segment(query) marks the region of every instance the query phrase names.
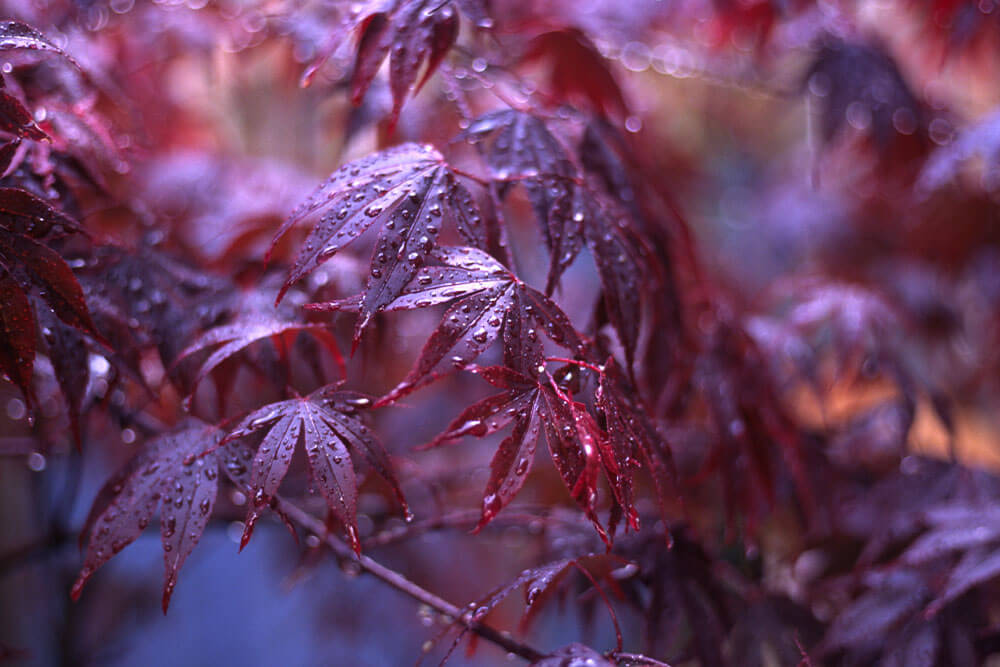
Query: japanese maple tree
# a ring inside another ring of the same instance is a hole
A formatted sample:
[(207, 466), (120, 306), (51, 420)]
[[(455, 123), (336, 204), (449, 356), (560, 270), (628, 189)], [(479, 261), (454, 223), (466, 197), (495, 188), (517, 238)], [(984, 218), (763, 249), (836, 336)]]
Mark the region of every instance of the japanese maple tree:
[[(273, 654), (226, 654), (262, 664), (395, 664), (400, 658), (493, 665), (504, 657), (537, 665), (991, 665), (1000, 653), (1000, 457), (1000, 279), (1000, 67), (1000, 5), (990, 0), (575, 0), (163, 1), (5, 2), (0, 33), (0, 484), (5, 510), (0, 539), (0, 662), (95, 664), (140, 661), (134, 647), (180, 613), (226, 640), (281, 621), (273, 589), (206, 590), (218, 572), (189, 564), (232, 545), (226, 564), (279, 552), (254, 578), (338, 582), (296, 588), (312, 605), (293, 620), (296, 637), (273, 633)], [(189, 649), (162, 648), (156, 660), (212, 660), (205, 636)], [(234, 601), (238, 620), (220, 621), (202, 607), (217, 595)], [(164, 561), (163, 587), (137, 554), (153, 542)]]

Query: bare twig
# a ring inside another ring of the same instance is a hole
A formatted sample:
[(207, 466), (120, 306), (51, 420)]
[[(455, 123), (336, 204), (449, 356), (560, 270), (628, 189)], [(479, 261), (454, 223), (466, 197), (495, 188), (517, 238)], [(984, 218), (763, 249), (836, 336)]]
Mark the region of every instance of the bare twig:
[(471, 612), (460, 608), (412, 582), (402, 575), (365, 555), (356, 556), (349, 546), (333, 535), (329, 534), (323, 522), (293, 504), (283, 500), (278, 500), (278, 509), (294, 522), (313, 533), (327, 544), (338, 557), (349, 560), (357, 564), (361, 569), (408, 596), (456, 622), (462, 625), (470, 631), (508, 652), (530, 661), (536, 661), (544, 657), (544, 653), (528, 645), (522, 643), (486, 624), (473, 620)]

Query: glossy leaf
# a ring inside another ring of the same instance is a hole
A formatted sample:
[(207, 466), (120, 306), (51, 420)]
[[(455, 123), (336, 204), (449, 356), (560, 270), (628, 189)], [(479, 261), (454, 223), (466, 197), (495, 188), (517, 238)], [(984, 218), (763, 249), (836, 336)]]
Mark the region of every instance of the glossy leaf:
[(552, 459), (566, 487), (605, 541), (610, 544), (610, 539), (596, 515), (597, 478), (600, 468), (599, 440), (605, 437), (583, 406), (571, 400), (546, 379), (525, 375), (504, 367), (474, 368), (477, 374), (505, 392), (480, 401), (465, 410), (429, 446), (434, 446), (469, 435), (483, 437), (513, 424), (512, 434), (501, 443), (491, 463), (491, 474), (484, 493), (481, 517), (477, 530), (482, 529), (508, 504), (523, 486), (532, 467), (538, 436), (544, 432)]
[(264, 434), (253, 460), (248, 483), (252, 498), (241, 543), (241, 549), (249, 541), (257, 518), (275, 496), (301, 440), (305, 449), (313, 481), (333, 515), (341, 522), (354, 550), (360, 554), (360, 543), (357, 532), (357, 484), (351, 454), (362, 456), (393, 488), (405, 512), (406, 505), (384, 449), (371, 431), (356, 415), (357, 411), (371, 405), (370, 398), (351, 392), (320, 390), (309, 396), (266, 405), (248, 415), (226, 436), (226, 441), (241, 439), (263, 430)]
[(0, 130), (25, 138), (37, 140), (47, 138), (47, 134), (37, 126), (32, 115), (18, 99), (4, 90), (0, 90)]
[(460, 183), (435, 149), (427, 145), (404, 144), (342, 166), (303, 203), (279, 229), (271, 246), (294, 224), (316, 213), (323, 213), (308, 235), (278, 296), (279, 301), (292, 285), (377, 223), (381, 226), (365, 288), (355, 335), (355, 342), (374, 314), (385, 308), (401, 293), (434, 248), (444, 220), (453, 219), (457, 228), (470, 243), (481, 242), (481, 217), (464, 185)]
[[(351, 83), (352, 102), (356, 105), (360, 104), (385, 58), (390, 57), (389, 78), (393, 101), (390, 123), (394, 127), (406, 97), (414, 86), (419, 90), (440, 64), (457, 39), (459, 30), (459, 8), (464, 9), (469, 5), (476, 9), (477, 2), (454, 2), (435, 0), (398, 0), (394, 2), (376, 2), (369, 13), (360, 20), (358, 46)], [(418, 83), (417, 78), (422, 66), (424, 74)]]
[(191, 427), (166, 435), (147, 443), (135, 457), (101, 489), (88, 517), (84, 533), (89, 535), (87, 553), (81, 572), (72, 589), (73, 599), (79, 597), (86, 582), (98, 568), (141, 535), (157, 512), (160, 516), (161, 538), (164, 552), (165, 578), (162, 606), (165, 613), (178, 577), (178, 571), (199, 540), (207, 525), (215, 502), (218, 483), (219, 461), (215, 453), (203, 453), (219, 441), (221, 434), (213, 428)]
[(24, 290), (36, 290), (41, 299), (48, 305), (63, 322), (97, 338), (101, 338), (90, 317), (82, 290), (72, 271), (59, 254), (42, 244), (25, 236), (0, 230), (0, 264)]
[[(422, 267), (396, 299), (385, 306), (387, 310), (420, 308), (461, 299), (445, 312), (442, 321), (428, 339), (413, 369), (380, 403), (392, 402), (440, 376), (473, 362), (497, 339), (503, 338), (505, 359), (511, 367), (525, 374), (537, 374), (542, 360), (541, 335), (576, 354), (585, 344), (560, 308), (544, 295), (523, 283), (498, 262), (484, 252), (476, 249), (443, 247), (431, 252), (431, 257), (442, 265)], [(348, 309), (359, 307), (360, 298), (313, 306), (318, 309)]]
[(15, 20), (0, 21), (0, 51), (19, 49), (49, 51), (65, 55), (63, 51), (49, 40), (40, 32), (25, 23)]

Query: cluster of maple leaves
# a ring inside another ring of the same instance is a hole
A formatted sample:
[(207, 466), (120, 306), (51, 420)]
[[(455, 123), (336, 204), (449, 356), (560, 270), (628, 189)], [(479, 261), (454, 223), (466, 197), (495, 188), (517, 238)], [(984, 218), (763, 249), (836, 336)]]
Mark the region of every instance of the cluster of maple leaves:
[[(954, 335), (957, 320), (914, 279), (875, 289), (847, 269), (784, 284), (751, 308), (705, 266), (672, 186), (634, 139), (628, 91), (608, 58), (617, 39), (699, 23), (714, 52), (751, 33), (759, 63), (798, 47), (789, 25), (805, 31), (811, 51), (798, 90), (821, 101), (818, 134), (831, 161), (858, 151), (893, 193), (907, 190), (906, 211), (930, 226), (937, 201), (959, 202), (978, 220), (994, 220), (1000, 115), (969, 125), (946, 148), (931, 149), (950, 121), (913, 91), (886, 45), (864, 37), (848, 19), (855, 4), (800, 1), (629, 3), (612, 22), (590, 3), (492, 3), (485, 0), (392, 0), (340, 6), (320, 19), (303, 8), (269, 15), (257, 39), (305, 40), (302, 23), (320, 21), (327, 34), (310, 45), (301, 83), (345, 89), (359, 113), (347, 135), (375, 125), (380, 149), (341, 165), (290, 213), (207, 203), (203, 217), (228, 228), (221, 271), (175, 252), (193, 245), (191, 238), (165, 239), (165, 211), (136, 188), (116, 123), (130, 124), (127, 97), (91, 58), (17, 19), (0, 23), (0, 127), (0, 369), (42, 425), (51, 418), (39, 407), (60, 394), (68, 437), (87, 455), (96, 413), (144, 433), (138, 452), (99, 491), (83, 529), (84, 561), (71, 595), (76, 599), (95, 572), (158, 519), (166, 568), (162, 604), (166, 612), (180, 569), (213, 518), (220, 489), (236, 489), (248, 499), (240, 548), (269, 509), (297, 533), (281, 492), (301, 459), (330, 531), (360, 555), (359, 489), (370, 469), (409, 520), (404, 476), (372, 424), (380, 412), (461, 373), (482, 380), (497, 392), (474, 402), (460, 396), (452, 422), (423, 449), (506, 432), (491, 459), (474, 532), (486, 531), (530, 482), (543, 438), (554, 470), (585, 520), (546, 518), (544, 562), (476, 601), (461, 636), (522, 587), (529, 622), (547, 599), (572, 593), (584, 614), (599, 600), (610, 610), (618, 647), (604, 654), (577, 643), (538, 657), (534, 664), (661, 664), (654, 658), (703, 664), (975, 664), (1000, 649), (990, 594), (1000, 573), (1000, 487), (992, 475), (910, 454), (906, 444), (921, 400), (951, 429), (953, 396), (911, 355), (902, 331), (927, 339)], [(403, 379), (375, 395), (359, 391), (354, 353), (392, 325), (399, 310), (438, 320)], [(897, 3), (963, 58), (999, 38), (996, 18), (974, 2)], [(834, 428), (806, 423), (791, 399), (812, 392), (822, 400), (831, 375), (839, 386), (878, 378), (892, 395)], [(455, 124), (430, 145), (407, 129), (407, 104), (435, 79)], [(754, 553), (781, 529), (790, 535), (783, 558), (804, 571), (799, 589), (764, 580)], [(618, 605), (642, 618), (648, 657), (623, 652)], [(954, 291), (995, 309), (1000, 291), (971, 268)], [(852, 224), (866, 224), (899, 210), (891, 197), (857, 197)], [(580, 297), (578, 259), (585, 252), (592, 259), (593, 292)], [(545, 249), (535, 259), (518, 242), (528, 229)], [(979, 183), (968, 183), (966, 166), (984, 157)], [(246, 252), (254, 237), (272, 237), (265, 253)], [(340, 351), (347, 321), (353, 331), (350, 355)], [(224, 194), (250, 199), (236, 178)], [(331, 271), (348, 271), (352, 279), (329, 285)], [(988, 377), (963, 381), (988, 393)], [(541, 63), (551, 75), (527, 84)], [(918, 234), (902, 253), (921, 254)]]

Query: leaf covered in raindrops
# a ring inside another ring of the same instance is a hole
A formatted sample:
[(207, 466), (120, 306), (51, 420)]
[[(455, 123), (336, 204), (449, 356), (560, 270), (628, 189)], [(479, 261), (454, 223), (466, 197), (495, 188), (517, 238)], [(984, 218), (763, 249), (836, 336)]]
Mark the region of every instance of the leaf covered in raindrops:
[(0, 274), (0, 325), (0, 371), (12, 381), (29, 401), (32, 395), (31, 386), (36, 345), (34, 319), (31, 304), (26, 294), (5, 269)]
[(638, 340), (640, 317), (640, 294), (645, 272), (641, 245), (634, 237), (630, 209), (634, 193), (616, 183), (616, 196), (629, 199), (617, 201), (595, 184), (581, 177), (562, 143), (541, 118), (521, 111), (507, 109), (487, 114), (474, 121), (461, 135), (480, 147), (495, 179), (499, 194), (503, 197), (515, 181), (523, 186), (539, 222), (543, 238), (550, 255), (546, 292), (551, 295), (565, 271), (586, 245), (594, 258), (603, 289), (604, 306), (611, 324), (618, 333), (630, 364)]
[(87, 581), (99, 567), (140, 536), (157, 512), (160, 516), (160, 531), (164, 554), (165, 578), (162, 606), (166, 613), (180, 568), (199, 540), (207, 525), (216, 499), (220, 461), (218, 455), (210, 450), (220, 439), (221, 433), (212, 427), (194, 426), (158, 438), (146, 444), (138, 454), (102, 488), (94, 502), (82, 536), (88, 536), (87, 554), (81, 571), (72, 588), (72, 598), (77, 599)]
[(536, 661), (531, 663), (531, 667), (560, 667), (577, 665), (591, 667), (613, 667), (616, 663), (612, 662), (593, 649), (581, 643), (575, 642), (558, 649)]
[[(584, 343), (562, 310), (545, 295), (526, 285), (501, 264), (484, 252), (473, 248), (439, 247), (429, 255), (440, 264), (420, 268), (413, 279), (385, 309), (390, 310), (420, 308), (460, 300), (448, 309), (439, 325), (428, 339), (414, 367), (403, 381), (379, 402), (383, 404), (396, 400), (438, 377), (472, 363), (496, 340), (502, 338), (505, 362), (511, 368), (527, 376), (537, 375), (543, 362), (542, 335), (575, 354), (583, 348)], [(312, 306), (315, 310), (356, 309), (361, 299), (356, 298)]]
[[(358, 32), (358, 45), (351, 84), (352, 101), (356, 105), (360, 104), (386, 57), (389, 57), (389, 83), (393, 101), (390, 123), (394, 126), (406, 97), (415, 85), (418, 91), (435, 71), (456, 41), (459, 31), (459, 10), (481, 25), (487, 22), (482, 0), (465, 0), (458, 2), (435, 0), (398, 0), (394, 2), (376, 1), (360, 21)], [(424, 75), (417, 81), (422, 67)]]
[[(4, 329), (2, 372), (18, 386), (30, 403), (35, 347), (34, 322), (36, 312), (36, 300), (51, 310), (58, 322), (103, 342), (103, 338), (93, 324), (83, 292), (73, 272), (61, 255), (45, 243), (50, 240), (81, 231), (78, 223), (68, 216), (54, 209), (43, 200), (19, 188), (0, 188), (0, 289), (3, 293), (0, 314)], [(54, 363), (58, 376), (67, 367), (68, 359), (57, 359)], [(71, 416), (76, 414), (71, 408)]]
[(562, 273), (576, 257), (582, 245), (579, 226), (572, 218), (570, 211), (573, 181), (576, 171), (566, 150), (541, 118), (519, 110), (505, 109), (483, 115), (471, 123), (461, 135), (480, 148), (497, 184), (498, 193), (501, 198), (505, 197), (514, 183), (520, 183), (525, 191), (541, 227), (542, 234), (550, 253), (550, 265), (547, 292), (551, 292)]
[(279, 301), (291, 286), (374, 225), (380, 226), (356, 326), (355, 341), (374, 314), (382, 310), (401, 294), (435, 246), (443, 221), (450, 219), (468, 243), (478, 246), (485, 244), (480, 214), (469, 192), (432, 146), (407, 143), (369, 156), (342, 166), (303, 203), (279, 228), (272, 245), (296, 223), (316, 214), (320, 216), (309, 233), (278, 296)]
[(668, 504), (677, 491), (676, 473), (671, 451), (642, 406), (637, 402), (636, 394), (621, 369), (612, 358), (604, 366), (594, 398), (595, 405), (603, 418), (607, 438), (601, 450), (603, 464), (616, 502), (621, 508), (631, 527), (639, 530), (638, 515), (633, 498), (634, 475), (644, 467), (652, 479), (661, 513), (666, 517)]
[(0, 21), (0, 51), (4, 51), (16, 49), (22, 49), (48, 51), (65, 55), (64, 51), (47, 38), (39, 31), (27, 24), (16, 20)]
[(252, 498), (241, 543), (241, 549), (249, 541), (257, 518), (275, 497), (301, 441), (304, 447), (314, 485), (324, 498), (329, 509), (341, 523), (355, 551), (361, 552), (357, 529), (357, 483), (351, 455), (361, 456), (377, 474), (390, 484), (405, 512), (406, 504), (387, 453), (376, 437), (357, 415), (358, 410), (370, 407), (371, 399), (358, 393), (323, 388), (308, 396), (268, 404), (248, 414), (226, 437), (227, 442), (264, 432), (249, 471), (248, 487)]
[(484, 437), (513, 424), (512, 432), (500, 445), (491, 462), (491, 473), (484, 493), (481, 516), (477, 529), (482, 529), (510, 502), (523, 486), (533, 465), (538, 438), (544, 432), (552, 460), (570, 494), (591, 521), (603, 540), (610, 544), (611, 539), (596, 515), (598, 475), (601, 469), (601, 449), (605, 447), (606, 436), (585, 407), (562, 392), (554, 382), (534, 375), (526, 375), (505, 367), (488, 367), (471, 369), (487, 381), (504, 391), (476, 403), (466, 409), (435, 439), (427, 446), (432, 447), (469, 435)]

